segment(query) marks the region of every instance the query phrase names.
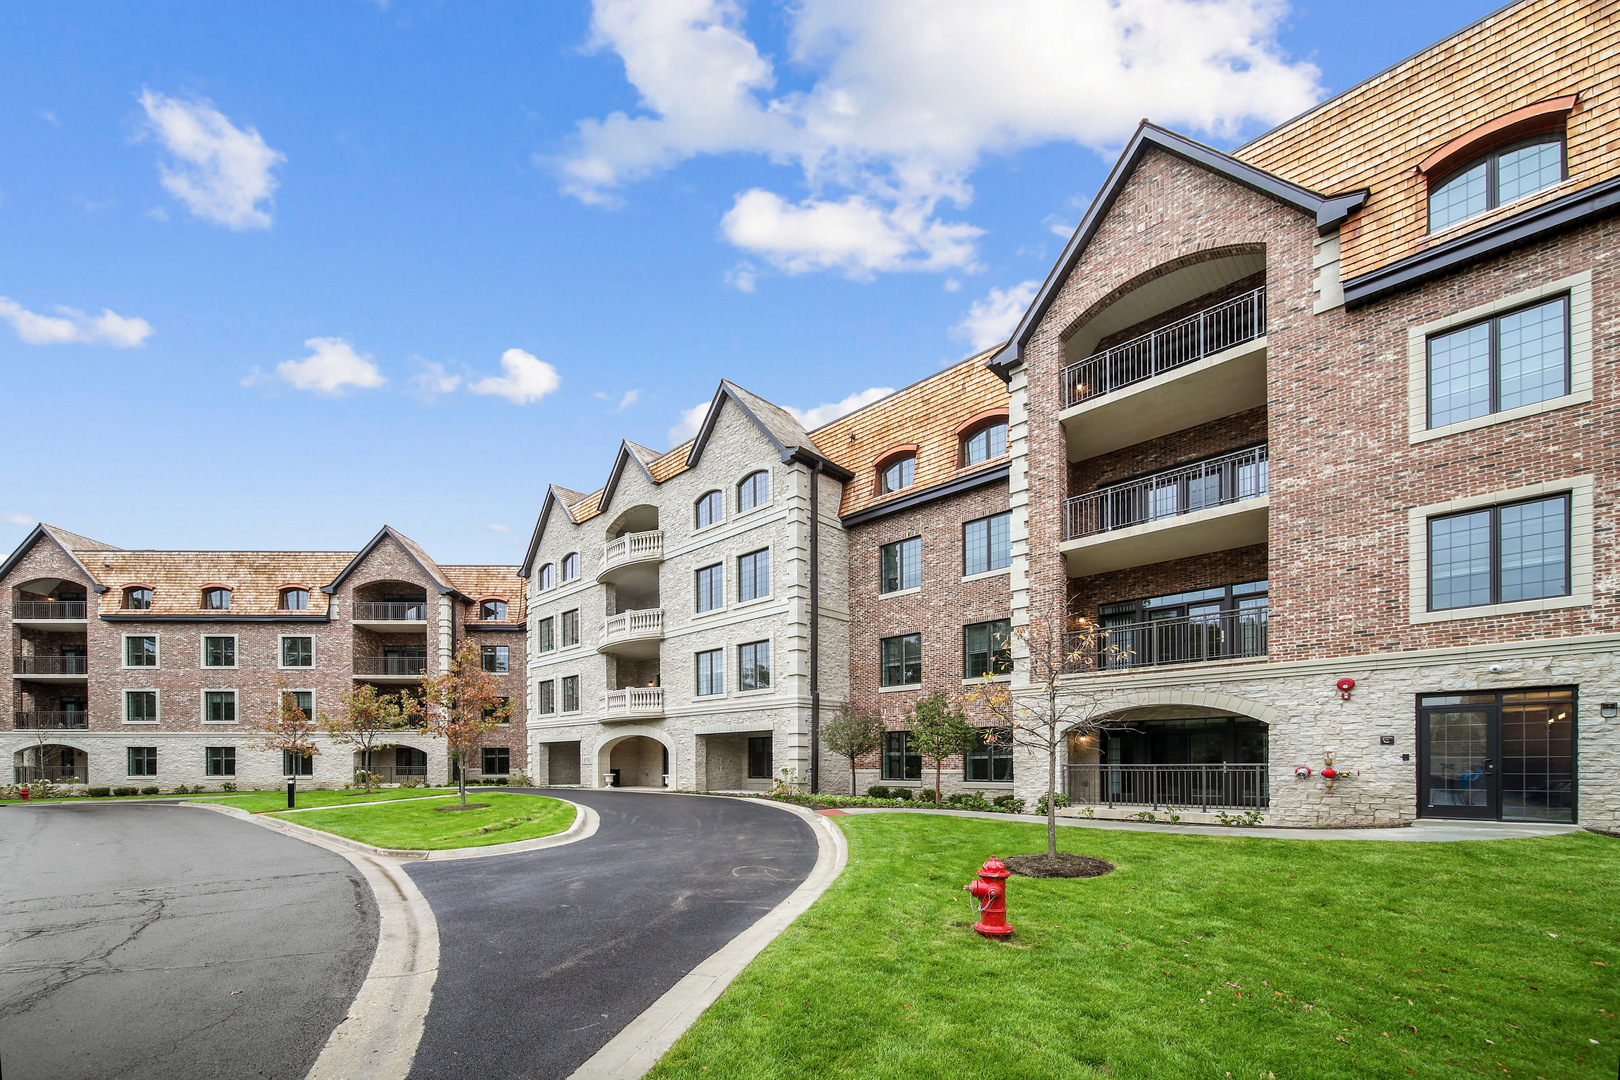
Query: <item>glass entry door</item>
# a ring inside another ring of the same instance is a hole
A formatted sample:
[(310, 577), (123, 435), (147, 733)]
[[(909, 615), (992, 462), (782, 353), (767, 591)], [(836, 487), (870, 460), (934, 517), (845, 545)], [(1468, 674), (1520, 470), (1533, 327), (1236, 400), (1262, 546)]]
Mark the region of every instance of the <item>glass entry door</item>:
[(1428, 817), (1520, 821), (1575, 822), (1575, 714), (1573, 689), (1425, 696), (1418, 699), (1419, 815)]

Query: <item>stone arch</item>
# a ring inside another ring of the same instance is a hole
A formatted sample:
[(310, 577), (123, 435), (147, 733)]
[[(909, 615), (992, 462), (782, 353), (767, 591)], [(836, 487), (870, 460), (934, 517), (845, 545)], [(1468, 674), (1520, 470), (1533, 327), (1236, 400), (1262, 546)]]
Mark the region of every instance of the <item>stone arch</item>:
[(1131, 710), (1163, 706), (1180, 706), (1207, 710), (1208, 714), (1235, 715), (1247, 716), (1273, 726), (1283, 718), (1276, 707), (1231, 694), (1171, 689), (1159, 689), (1120, 693), (1101, 702), (1098, 712), (1111, 714)]
[(649, 503), (639, 503), (627, 508), (615, 517), (604, 533), (606, 539), (614, 539), (627, 533), (654, 531), (659, 528), (659, 510), (656, 505)]
[[(588, 786), (597, 787), (606, 786), (603, 777), (617, 767), (613, 762), (615, 749), (628, 746), (631, 739), (642, 738), (660, 745), (668, 757), (667, 775), (674, 775), (677, 767), (677, 755), (673, 740), (664, 732), (648, 725), (626, 725), (615, 730), (611, 737), (602, 739), (597, 745), (595, 751), (596, 769)], [(657, 786), (658, 780), (653, 780), (652, 784), (634, 783), (628, 776), (622, 779), (622, 786)], [(646, 755), (642, 755), (642, 771), (638, 779), (644, 779), (651, 775), (647, 770)]]

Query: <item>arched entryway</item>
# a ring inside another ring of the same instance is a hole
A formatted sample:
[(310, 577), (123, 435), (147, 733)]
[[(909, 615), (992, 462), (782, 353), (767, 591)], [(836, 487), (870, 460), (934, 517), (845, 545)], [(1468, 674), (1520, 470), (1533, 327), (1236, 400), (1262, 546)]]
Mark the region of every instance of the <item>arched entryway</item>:
[(673, 766), (670, 748), (657, 737), (640, 734), (631, 734), (608, 740), (598, 748), (598, 774), (594, 781), (603, 786), (654, 788), (665, 788)]
[(13, 753), (13, 783), (29, 783), (43, 780), (55, 783), (88, 783), (88, 756), (87, 751), (63, 744), (48, 743), (31, 745)]

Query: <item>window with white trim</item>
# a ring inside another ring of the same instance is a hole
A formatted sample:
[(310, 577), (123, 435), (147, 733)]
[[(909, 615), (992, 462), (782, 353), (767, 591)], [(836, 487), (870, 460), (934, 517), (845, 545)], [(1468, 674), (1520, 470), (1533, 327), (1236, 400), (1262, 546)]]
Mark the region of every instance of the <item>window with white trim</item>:
[(920, 587), (921, 565), (921, 541), (919, 536), (883, 545), (880, 550), (880, 592), (887, 593)]
[(1564, 295), (1460, 328), (1431, 336), (1427, 340), (1428, 428), (1437, 428), (1560, 397), (1570, 393), (1570, 296)]

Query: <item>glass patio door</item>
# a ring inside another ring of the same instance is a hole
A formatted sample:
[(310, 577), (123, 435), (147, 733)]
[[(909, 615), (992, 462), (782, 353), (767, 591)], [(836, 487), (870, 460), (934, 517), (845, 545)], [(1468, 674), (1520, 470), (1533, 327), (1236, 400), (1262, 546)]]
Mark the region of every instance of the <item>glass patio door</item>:
[(1574, 822), (1576, 809), (1575, 760), (1576, 737), (1573, 689), (1423, 696), (1419, 700), (1419, 809), (1421, 816), (1514, 821)]
[(1420, 814), (1434, 817), (1496, 819), (1499, 815), (1499, 776), (1493, 743), (1497, 742), (1495, 707), (1448, 706), (1424, 709), (1420, 715), (1419, 753)]

